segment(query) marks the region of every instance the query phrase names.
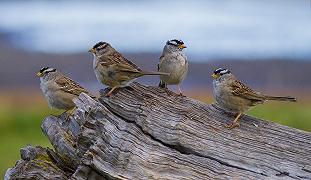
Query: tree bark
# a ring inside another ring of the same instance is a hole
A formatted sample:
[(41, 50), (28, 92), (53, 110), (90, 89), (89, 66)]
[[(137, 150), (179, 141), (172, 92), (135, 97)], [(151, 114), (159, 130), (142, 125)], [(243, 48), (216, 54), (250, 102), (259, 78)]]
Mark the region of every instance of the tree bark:
[(77, 108), (73, 117), (66, 120), (65, 115), (60, 117), (50, 116), (43, 121), (42, 130), (48, 138), (55, 150), (28, 146), (20, 151), (22, 159), (17, 162), (16, 166), (8, 170), (5, 179), (148, 179), (301, 179), (311, 179), (311, 134), (306, 132), (245, 115), (241, 119), (241, 127), (232, 130), (224, 128), (224, 125), (231, 122), (235, 116), (224, 111), (214, 104), (210, 105), (189, 98), (168, 93), (164, 90), (156, 87), (147, 87), (134, 82), (130, 87), (119, 89), (110, 97), (101, 96), (97, 101), (82, 93), (75, 101)]

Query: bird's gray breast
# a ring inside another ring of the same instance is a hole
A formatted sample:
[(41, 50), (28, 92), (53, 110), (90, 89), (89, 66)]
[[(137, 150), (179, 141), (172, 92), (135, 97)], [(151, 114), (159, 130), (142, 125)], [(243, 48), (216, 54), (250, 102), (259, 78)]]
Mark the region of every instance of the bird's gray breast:
[(168, 84), (177, 84), (179, 83), (185, 78), (188, 71), (188, 62), (186, 57), (184, 53), (178, 52), (174, 52), (172, 53), (168, 53), (161, 57), (159, 65), (159, 71), (163, 72), (167, 72), (170, 73), (170, 76), (160, 76), (161, 80), (167, 83)]
[(219, 97), (222, 93), (220, 88), (221, 84), (218, 80), (213, 80), (213, 94), (216, 101), (220, 98)]
[(57, 99), (55, 93), (58, 89), (57, 84), (56, 86), (55, 82), (48, 80), (49, 81), (42, 79), (44, 78), (40, 78), (40, 89), (42, 90), (43, 96), (44, 94), (46, 101), (47, 99), (48, 104), (51, 108), (55, 108), (53, 107), (57, 106), (57, 101), (56, 103)]
[(93, 65), (93, 69), (96, 77), (98, 81), (104, 83), (103, 81), (104, 77), (101, 77), (106, 75), (105, 73), (105, 69), (104, 69), (100, 66), (99, 65), (100, 61), (101, 60), (97, 59), (101, 57), (96, 57), (94, 54)]
[(231, 100), (230, 97), (229, 91), (226, 86), (225, 82), (221, 81), (218, 79), (214, 80), (213, 81), (213, 91), (214, 97), (218, 105), (219, 105), (227, 110), (232, 110), (232, 107), (230, 107), (230, 102), (227, 102)]

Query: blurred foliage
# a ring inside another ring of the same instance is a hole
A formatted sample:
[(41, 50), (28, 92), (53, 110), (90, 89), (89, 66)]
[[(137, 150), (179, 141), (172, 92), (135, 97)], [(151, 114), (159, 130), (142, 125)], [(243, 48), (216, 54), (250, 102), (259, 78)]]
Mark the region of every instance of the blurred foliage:
[[(1, 144), (0, 151), (0, 175), (3, 176), (7, 168), (13, 167), (15, 163), (20, 157), (19, 149), (26, 146), (27, 144), (36, 145), (40, 145), (44, 147), (51, 146), (48, 140), (42, 132), (40, 127), (42, 122), (45, 117), (51, 114), (59, 115), (63, 111), (52, 110), (47, 107), (47, 105), (42, 96), (36, 93), (36, 95), (26, 95), (13, 96), (14, 98), (0, 98), (2, 102), (0, 105), (0, 140)], [(276, 102), (269, 102), (264, 105), (260, 105), (250, 110), (247, 114), (260, 118), (269, 120), (273, 120), (278, 123), (311, 132), (311, 120), (310, 122), (311, 114), (311, 101), (296, 103)], [(204, 102), (209, 103), (213, 102), (212, 98), (203, 93), (196, 93), (192, 92), (190, 96), (193, 98), (198, 99)]]
[(254, 116), (258, 118), (269, 120), (273, 120), (274, 122), (299, 129), (311, 132), (311, 103), (306, 103), (300, 102), (296, 103), (278, 102), (269, 102), (263, 105), (259, 105), (256, 107), (250, 110), (247, 114)]
[[(18, 104), (15, 100), (11, 101), (7, 101), (3, 98), (0, 97), (1, 101), (0, 108), (0, 140), (1, 144), (0, 149), (0, 177), (3, 177), (5, 172), (8, 167), (13, 167), (16, 161), (20, 159), (20, 155), (19, 150), (29, 144), (32, 145), (40, 145), (44, 147), (51, 147), (50, 143), (41, 130), (41, 125), (43, 118), (51, 114), (57, 114), (62, 113), (56, 110), (52, 110), (48, 108), (46, 103), (41, 99), (41, 101), (36, 97), (33, 104), (29, 104), (29, 103), (22, 100), (22, 103)], [(27, 98), (32, 99), (31, 96)], [(25, 103), (24, 106), (20, 104)]]

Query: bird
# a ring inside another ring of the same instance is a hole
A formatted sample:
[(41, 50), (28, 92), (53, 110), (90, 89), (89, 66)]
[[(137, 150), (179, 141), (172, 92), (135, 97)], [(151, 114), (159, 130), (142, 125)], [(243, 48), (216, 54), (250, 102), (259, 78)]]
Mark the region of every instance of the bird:
[(269, 100), (282, 101), (286, 101), (297, 102), (296, 98), (287, 96), (286, 97), (265, 95), (259, 92), (256, 92), (236, 78), (228, 69), (223, 68), (219, 68), (214, 71), (212, 75), (213, 81), (213, 94), (217, 104), (224, 109), (228, 111), (233, 112), (237, 114), (234, 120), (231, 124), (226, 124), (228, 125), (224, 126), (230, 129), (240, 126), (239, 120), (241, 115), (247, 111), (252, 107), (265, 102)]
[(184, 95), (183, 94), (181, 90), (180, 85), (187, 75), (188, 71), (188, 64), (189, 64), (186, 56), (183, 50), (186, 46), (182, 40), (173, 39), (167, 41), (163, 49), (162, 55), (159, 57), (158, 71), (171, 73), (170, 74), (169, 76), (163, 76), (165, 75), (160, 76), (160, 80), (159, 87), (163, 88), (167, 88), (167, 85), (177, 85), (178, 89), (180, 95)]
[(68, 116), (70, 116), (73, 112), (76, 107), (73, 101), (73, 99), (79, 96), (82, 92), (87, 94), (88, 95), (93, 98), (95, 98), (95, 96), (91, 95), (88, 91), (72, 80), (56, 70), (55, 68), (49, 67), (44, 67), (39, 70), (36, 75), (41, 78), (40, 79), (40, 88), (44, 96), (47, 101), (50, 108), (60, 109), (62, 110), (71, 111)]
[(98, 81), (107, 86), (111, 88), (109, 92), (105, 95), (107, 96), (111, 95), (115, 89), (124, 87), (128, 86), (139, 77), (146, 75), (169, 75), (169, 73), (161, 72), (144, 71), (135, 64), (126, 58), (108, 43), (103, 41), (96, 43), (89, 51), (94, 55), (93, 64), (93, 68)]

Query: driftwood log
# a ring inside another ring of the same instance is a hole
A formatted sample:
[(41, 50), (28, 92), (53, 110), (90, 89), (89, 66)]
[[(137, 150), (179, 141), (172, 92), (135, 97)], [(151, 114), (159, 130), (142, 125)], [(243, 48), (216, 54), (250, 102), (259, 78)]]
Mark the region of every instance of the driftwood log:
[(14, 167), (7, 170), (5, 179), (311, 179), (311, 134), (306, 132), (245, 115), (241, 120), (241, 127), (231, 130), (224, 128), (224, 125), (232, 121), (233, 115), (222, 110), (215, 105), (209, 105), (189, 98), (176, 95), (169, 95), (162, 89), (155, 87), (148, 87), (135, 83), (129, 87), (118, 90), (112, 97), (101, 96), (97, 101), (92, 99), (85, 94), (81, 94), (75, 102), (78, 108), (72, 118), (66, 120), (65, 115), (59, 118), (52, 116), (45, 118), (41, 128), (55, 149), (27, 146), (21, 150), (21, 158)]

